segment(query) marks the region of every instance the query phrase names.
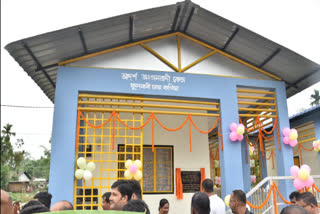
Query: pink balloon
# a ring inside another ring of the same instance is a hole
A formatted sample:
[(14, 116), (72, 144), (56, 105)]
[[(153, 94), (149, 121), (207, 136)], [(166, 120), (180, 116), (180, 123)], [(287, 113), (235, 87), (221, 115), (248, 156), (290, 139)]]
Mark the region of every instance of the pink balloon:
[(315, 142), (313, 142), (313, 147), (315, 150), (318, 146), (319, 145)]
[(311, 172), (311, 168), (307, 165), (305, 164), (301, 166), (300, 169), (304, 168), (308, 170), (310, 174)]
[(288, 138), (290, 137), (284, 137), (283, 140), (284, 145), (285, 144), (289, 144), (290, 139)]
[(234, 131), (230, 133), (229, 137), (231, 141), (236, 141), (237, 139), (237, 133)]
[(244, 137), (242, 136), (244, 135), (238, 135), (237, 133), (237, 140), (242, 141)]
[(137, 166), (135, 164), (131, 164), (130, 169), (130, 173), (135, 174), (137, 170)]
[(290, 129), (286, 127), (286, 128), (283, 129), (282, 134), (286, 137), (288, 137), (290, 133)]
[(289, 138), (289, 143), (291, 147), (295, 147), (297, 145), (298, 141), (296, 140), (290, 140)]
[(305, 186), (310, 187), (314, 184), (314, 178), (313, 180), (312, 176), (309, 176), (307, 180), (305, 182)]
[(220, 183), (221, 182), (221, 178), (219, 177), (218, 176), (217, 182)]
[(305, 183), (301, 180), (297, 178), (296, 178), (293, 183), (293, 186), (298, 190), (300, 190), (304, 188), (305, 187)]
[(236, 132), (237, 130), (237, 124), (236, 123), (232, 123), (231, 122), (230, 129), (232, 132)]
[(295, 166), (293, 166), (290, 168), (290, 172), (292, 176), (297, 177), (298, 175), (299, 167), (294, 165)]

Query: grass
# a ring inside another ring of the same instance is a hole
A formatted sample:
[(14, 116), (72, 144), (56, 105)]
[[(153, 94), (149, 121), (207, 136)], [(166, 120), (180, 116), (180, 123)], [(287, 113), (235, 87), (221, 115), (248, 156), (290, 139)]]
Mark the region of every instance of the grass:
[(12, 199), (12, 201), (20, 201), (22, 203), (26, 203), (33, 199), (33, 197), (36, 193), (37, 192), (27, 193), (15, 193), (9, 192), (10, 195)]

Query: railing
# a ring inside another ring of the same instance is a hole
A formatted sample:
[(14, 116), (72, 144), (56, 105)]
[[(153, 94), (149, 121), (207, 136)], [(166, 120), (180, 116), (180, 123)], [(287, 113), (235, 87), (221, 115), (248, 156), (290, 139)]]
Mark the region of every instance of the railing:
[[(280, 206), (286, 204), (281, 197), (281, 195), (277, 194), (277, 193), (274, 188), (277, 188), (279, 179), (280, 180), (291, 180), (295, 179), (295, 177), (289, 176), (277, 176), (273, 177), (266, 177), (253, 188), (246, 194), (247, 200), (252, 205), (257, 207), (261, 205), (261, 204), (265, 202), (265, 205), (258, 209), (252, 209), (251, 207), (251, 211), (255, 214), (276, 214), (275, 209), (279, 214), (280, 212)], [(319, 187), (320, 175), (312, 175), (315, 181), (318, 185)], [(319, 204), (320, 201), (320, 194), (318, 191), (314, 191), (315, 195)], [(282, 197), (286, 198), (286, 196), (282, 195)], [(271, 191), (271, 195), (269, 195), (270, 190)], [(275, 208), (275, 203), (273, 202), (276, 202), (276, 206)]]

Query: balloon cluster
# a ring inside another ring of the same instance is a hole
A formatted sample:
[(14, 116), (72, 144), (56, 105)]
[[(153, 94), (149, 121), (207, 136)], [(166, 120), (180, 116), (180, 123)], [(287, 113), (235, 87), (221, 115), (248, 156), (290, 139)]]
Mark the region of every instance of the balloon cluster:
[(231, 123), (230, 128), (231, 133), (230, 133), (229, 137), (231, 141), (242, 141), (243, 139), (243, 135), (245, 131), (245, 128), (243, 124), (239, 124), (239, 125), (235, 123)]
[(221, 185), (221, 177), (215, 176), (215, 184), (217, 184)]
[(94, 162), (89, 162), (87, 165), (86, 160), (86, 159), (82, 157), (81, 157), (77, 159), (77, 164), (80, 169), (77, 169), (75, 173), (75, 177), (78, 179), (82, 179), (83, 178), (87, 181), (91, 179), (92, 177), (92, 173), (95, 169), (96, 167)]
[(284, 144), (288, 144), (292, 147), (295, 147), (297, 145), (298, 141), (297, 142), (298, 134), (298, 133), (296, 129), (294, 129), (284, 128), (282, 132), (284, 137), (283, 140)]
[(255, 148), (252, 146), (249, 148), (249, 152), (251, 156), (252, 154), (253, 156)]
[(231, 196), (230, 195), (226, 195), (224, 199), (225, 204), (228, 208), (230, 204), (230, 198)]
[(133, 178), (138, 181), (142, 178), (142, 171), (141, 173), (142, 164), (140, 160), (135, 160), (133, 163), (132, 160), (128, 159), (125, 164), (126, 170), (124, 174), (125, 178), (127, 179), (131, 179)]
[(251, 179), (252, 183), (256, 183), (256, 175), (251, 175)]
[(320, 140), (315, 141), (313, 143), (313, 147), (315, 152), (320, 152)]
[(294, 166), (291, 167), (290, 170), (291, 175), (295, 177), (293, 184), (296, 189), (299, 190), (300, 190), (306, 187), (310, 187), (314, 184), (314, 180), (312, 176), (310, 176), (311, 170), (311, 168), (307, 165), (302, 165), (299, 169), (299, 167), (294, 165)]

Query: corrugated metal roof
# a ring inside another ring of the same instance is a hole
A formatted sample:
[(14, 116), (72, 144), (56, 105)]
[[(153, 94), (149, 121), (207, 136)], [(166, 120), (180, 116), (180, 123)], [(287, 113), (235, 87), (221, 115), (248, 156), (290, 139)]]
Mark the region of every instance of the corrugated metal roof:
[(54, 99), (57, 71), (57, 63), (70, 59), (92, 53), (152, 37), (178, 31), (207, 43), (230, 54), (270, 73), (280, 77), (287, 83), (287, 96), (289, 97), (314, 84), (320, 81), (320, 66), (300, 55), (253, 32), (213, 13), (189, 1), (186, 1), (175, 4), (136, 12), (67, 28), (60, 30), (39, 35), (10, 43), (5, 48), (18, 63), (39, 86), (53, 103)]

